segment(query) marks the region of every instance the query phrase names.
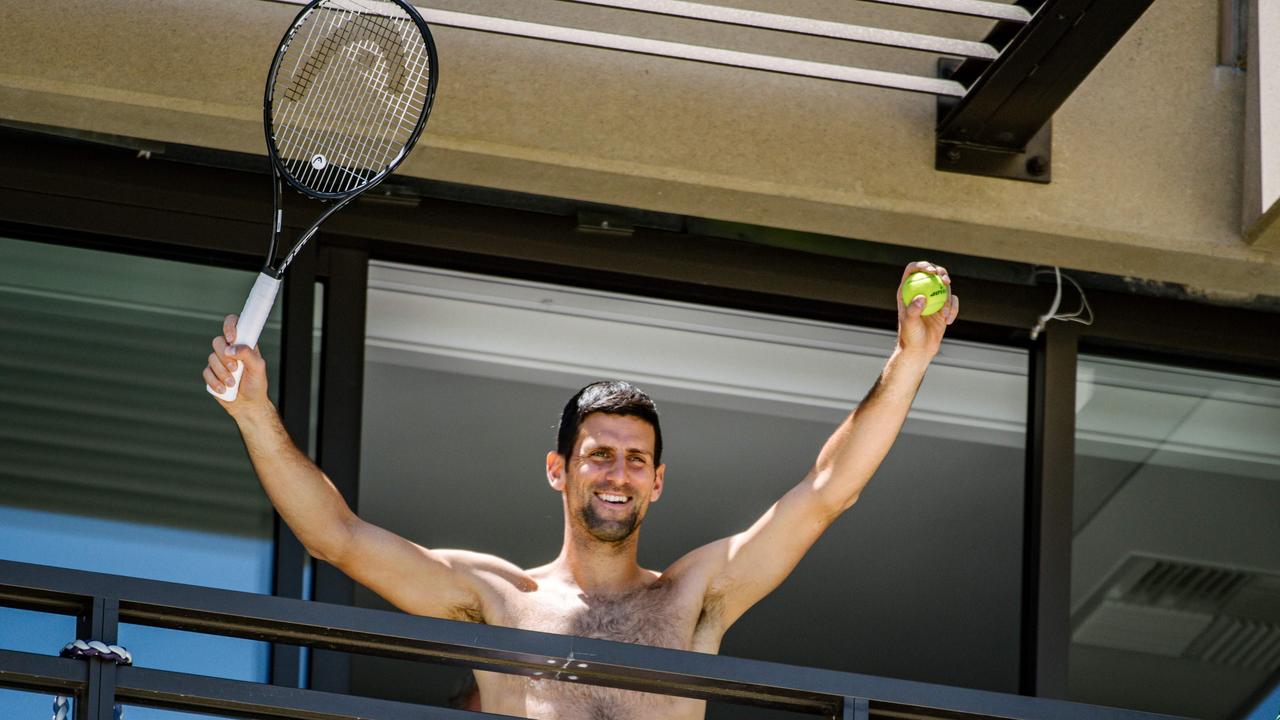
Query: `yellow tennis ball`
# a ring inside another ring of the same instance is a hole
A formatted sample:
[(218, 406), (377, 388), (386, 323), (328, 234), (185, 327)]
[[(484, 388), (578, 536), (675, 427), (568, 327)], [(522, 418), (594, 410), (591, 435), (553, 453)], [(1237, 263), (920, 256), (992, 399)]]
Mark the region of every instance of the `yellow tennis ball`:
[(916, 296), (924, 295), (926, 299), (921, 315), (925, 316), (933, 314), (945, 306), (949, 299), (949, 288), (938, 275), (922, 272), (916, 272), (907, 277), (902, 287), (902, 300), (905, 305), (909, 305)]

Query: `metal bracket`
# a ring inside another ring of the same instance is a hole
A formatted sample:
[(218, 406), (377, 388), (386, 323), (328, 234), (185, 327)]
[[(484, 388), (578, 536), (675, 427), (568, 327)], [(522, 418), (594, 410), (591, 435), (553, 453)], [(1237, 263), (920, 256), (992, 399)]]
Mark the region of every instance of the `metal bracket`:
[(577, 216), (577, 231), (592, 234), (618, 236), (629, 236), (634, 234), (635, 228), (631, 220), (612, 214), (590, 210), (579, 210)]
[[(1025, 149), (1020, 152), (980, 145), (940, 139), (935, 142), (935, 170), (1048, 184), (1051, 178), (1052, 122), (1051, 118), (1028, 142)], [(939, 125), (958, 102), (956, 98), (939, 96), (937, 104), (937, 118)], [(962, 62), (952, 58), (940, 58), (938, 62), (938, 77), (949, 78)]]

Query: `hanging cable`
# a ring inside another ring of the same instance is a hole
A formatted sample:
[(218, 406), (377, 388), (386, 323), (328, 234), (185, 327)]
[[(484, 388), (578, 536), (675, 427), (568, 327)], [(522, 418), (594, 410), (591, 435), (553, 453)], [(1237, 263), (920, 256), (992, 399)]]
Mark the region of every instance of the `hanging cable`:
[[(1052, 270), (1044, 269), (1037, 269), (1034, 274), (1039, 275), (1053, 273), (1056, 279), (1056, 289), (1054, 298), (1048, 312), (1040, 316), (1037, 323), (1030, 331), (1030, 337), (1034, 342), (1050, 320), (1055, 320), (1080, 323), (1086, 325), (1091, 325), (1094, 319), (1094, 315), (1081, 286), (1071, 277), (1062, 273), (1058, 267), (1054, 266)], [(1062, 298), (1062, 281), (1064, 277), (1074, 286), (1079, 294), (1081, 305), (1073, 313), (1058, 314)]]

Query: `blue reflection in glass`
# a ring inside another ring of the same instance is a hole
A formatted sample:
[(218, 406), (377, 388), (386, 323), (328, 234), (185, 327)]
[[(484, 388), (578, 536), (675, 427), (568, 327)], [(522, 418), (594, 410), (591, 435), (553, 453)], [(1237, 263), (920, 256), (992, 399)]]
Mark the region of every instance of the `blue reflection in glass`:
[(76, 618), (69, 615), (59, 615), (4, 607), (0, 607), (0, 649), (47, 655), (56, 655), (66, 643), (75, 640)]
[[(53, 715), (53, 696), (50, 695), (4, 688), (0, 688), (0, 711), (6, 720), (47, 720)], [(130, 717), (125, 720), (134, 720)], [(136, 720), (145, 720), (138, 717)]]
[(225, 716), (206, 714), (196, 714), (184, 713), (168, 710), (162, 710), (129, 705), (125, 705), (123, 709), (123, 720), (210, 720), (210, 718), (220, 718)]
[(1280, 720), (1280, 684), (1277, 684), (1266, 698), (1256, 706), (1252, 712), (1241, 720)]
[(0, 506), (0, 558), (84, 570), (266, 594), (271, 591), (272, 547), (269, 539), (237, 536)]
[(119, 630), (119, 644), (131, 651), (136, 666), (247, 681), (261, 682), (268, 680), (269, 644), (264, 642), (121, 623)]
[[(237, 536), (0, 506), (0, 559), (266, 594), (271, 588), (272, 546), (270, 539)], [(132, 652), (139, 666), (261, 682), (268, 680), (269, 647), (266, 643), (133, 626), (121, 625), (120, 642)], [(74, 638), (74, 622), (68, 618), (0, 608), (0, 647), (53, 655)], [(52, 697), (6, 692), (0, 694), (0, 718), (49, 718)], [(179, 717), (206, 717), (131, 707), (126, 716), (129, 720), (156, 720)], [(32, 715), (31, 703), (38, 705), (39, 711)]]

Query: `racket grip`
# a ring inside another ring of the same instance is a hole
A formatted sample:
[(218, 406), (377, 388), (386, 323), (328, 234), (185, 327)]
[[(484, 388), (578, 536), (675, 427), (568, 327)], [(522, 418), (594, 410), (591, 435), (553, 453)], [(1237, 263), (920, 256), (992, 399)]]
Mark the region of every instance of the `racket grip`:
[[(272, 308), (282, 280), (260, 272), (237, 320), (235, 345), (255, 347)], [(205, 386), (209, 393), (227, 402), (233, 402), (237, 397), (244, 368), (244, 363), (238, 360), (233, 375), (235, 382), (222, 393), (215, 392), (212, 387)]]

